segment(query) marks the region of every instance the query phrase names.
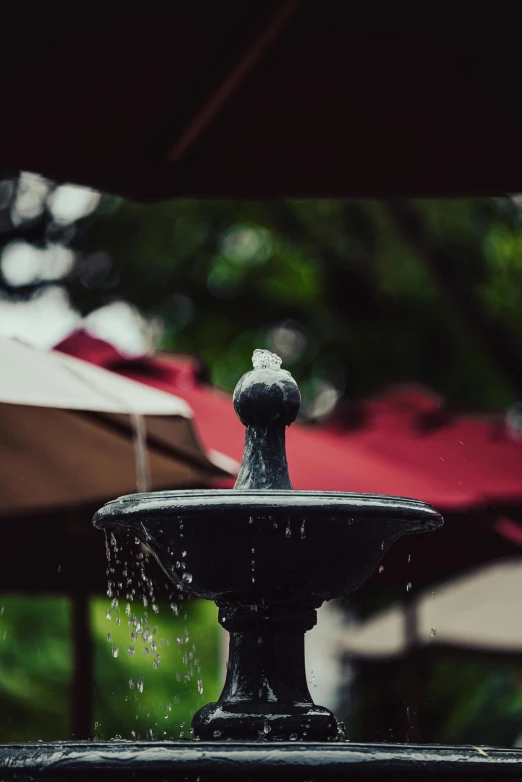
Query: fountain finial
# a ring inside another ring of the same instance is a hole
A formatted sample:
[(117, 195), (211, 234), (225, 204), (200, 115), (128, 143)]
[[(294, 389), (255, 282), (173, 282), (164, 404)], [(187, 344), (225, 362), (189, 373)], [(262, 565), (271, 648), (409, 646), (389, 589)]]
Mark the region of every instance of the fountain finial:
[(252, 356), (253, 368), (240, 379), (234, 391), (233, 402), (236, 413), (246, 429), (245, 436), (245, 449), (241, 468), (235, 487), (237, 489), (291, 489), (285, 449), (285, 430), (296, 418), (300, 404), (300, 393), (297, 385), (290, 372), (281, 368), (281, 358), (267, 350), (256, 349)]
[(252, 358), (253, 369), (260, 369), (265, 368), (277, 370), (280, 369), (283, 360), (276, 354), (264, 349), (255, 349)]

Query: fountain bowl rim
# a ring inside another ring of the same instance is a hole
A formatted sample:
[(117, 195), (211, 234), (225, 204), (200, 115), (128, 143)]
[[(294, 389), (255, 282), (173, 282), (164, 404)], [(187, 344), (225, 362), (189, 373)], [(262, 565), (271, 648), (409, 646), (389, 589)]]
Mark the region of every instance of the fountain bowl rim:
[(337, 520), (347, 517), (352, 520), (362, 517), (368, 523), (374, 518), (415, 523), (417, 532), (420, 524), (426, 531), (439, 529), (443, 523), (442, 515), (428, 504), (419, 500), (388, 495), (313, 490), (247, 490), (225, 489), (192, 489), (139, 493), (122, 496), (107, 503), (95, 514), (93, 522), (96, 527), (102, 529), (116, 520), (131, 516), (140, 518), (178, 516), (183, 515), (184, 519), (193, 516), (230, 514), (250, 516), (289, 517), (287, 516), (305, 517), (307, 521), (319, 517), (333, 517)]

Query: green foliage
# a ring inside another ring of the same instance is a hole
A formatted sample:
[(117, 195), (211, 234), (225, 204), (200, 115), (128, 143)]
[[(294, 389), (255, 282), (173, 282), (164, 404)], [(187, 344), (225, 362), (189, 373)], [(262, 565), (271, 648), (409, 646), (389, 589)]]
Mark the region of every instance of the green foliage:
[(0, 710), (3, 716), (0, 726), (0, 741), (50, 740), (69, 736), (69, 686), (72, 664), (72, 647), (70, 638), (68, 601), (64, 598), (1, 596), (0, 601), (1, 610), (0, 625)]
[[(331, 382), (338, 392), (352, 398), (380, 390), (386, 383), (412, 381), (425, 383), (457, 404), (498, 409), (516, 400), (517, 393), (455, 303), (448, 301), (422, 256), (401, 235), (385, 204), (374, 201), (302, 201), (236, 202), (179, 201), (144, 207), (124, 201), (106, 202), (105, 208), (91, 218), (87, 233), (89, 251), (109, 253), (113, 266), (99, 286), (86, 288), (77, 280), (71, 283), (72, 298), (84, 312), (118, 297), (133, 303), (147, 315), (160, 317), (165, 325), (162, 347), (197, 353), (207, 361), (214, 382), (232, 389), (240, 368), (248, 366), (253, 347), (264, 346), (278, 350), (277, 328), (288, 324), (300, 335), (298, 348), (283, 358), (303, 387), (306, 411), (320, 381)], [(455, 273), (491, 319), (501, 321), (507, 337), (522, 345), (522, 321), (519, 316), (522, 294), (522, 223), (518, 208), (506, 199), (415, 202), (434, 245), (442, 248), (454, 261)]]
[(472, 659), (463, 660), (454, 655), (447, 654), (430, 668), (430, 675), (426, 684), (425, 695), (426, 702), (424, 710), (432, 725), (430, 733), (434, 741), (445, 743), (462, 743), (504, 745), (511, 746), (522, 732), (522, 689), (519, 669), (511, 662), (499, 659), (494, 662)]
[[(112, 620), (107, 619), (108, 599), (99, 599), (91, 603), (91, 624), (94, 646), (94, 708), (92, 736), (107, 740), (119, 734), (122, 738), (179, 738), (182, 733), (188, 738), (191, 718), (196, 710), (219, 694), (222, 676), (219, 648), (219, 629), (216, 606), (207, 601), (187, 601), (180, 603), (179, 616), (173, 616), (168, 604), (160, 603), (158, 614), (150, 616), (150, 627), (158, 629), (153, 635), (161, 660), (156, 670), (153, 665), (156, 654), (145, 655), (143, 640), (135, 644), (135, 653), (132, 657), (126, 652), (131, 644), (130, 631), (125, 613), (112, 610)], [(69, 602), (66, 598), (5, 596), (0, 599), (0, 710), (3, 716), (0, 725), (0, 741), (56, 740), (70, 738), (71, 681), (73, 660)], [(133, 612), (144, 618), (144, 611), (133, 604)], [(112, 647), (119, 647), (118, 658), (113, 657)], [(137, 685), (142, 678), (143, 692)], [(131, 678), (135, 687), (128, 687)]]
[[(157, 648), (156, 653), (140, 637), (135, 644), (131, 640), (127, 617), (123, 610), (113, 611), (110, 621), (105, 617), (110, 601), (101, 599), (92, 602), (92, 622), (95, 644), (95, 726), (93, 733), (96, 737), (108, 739), (118, 735), (124, 738), (142, 738), (177, 739), (181, 736), (188, 738), (191, 718), (197, 709), (218, 696), (222, 685), (219, 648), (219, 629), (216, 606), (208, 601), (185, 601), (180, 604), (179, 616), (173, 616), (167, 603), (160, 603), (158, 615), (147, 609), (149, 622)], [(132, 603), (132, 612), (145, 619), (145, 611)], [(153, 667), (156, 654), (162, 655), (158, 667)], [(118, 648), (118, 658), (113, 657), (113, 648)], [(132, 656), (127, 653), (130, 646), (135, 650)], [(120, 626), (115, 622), (118, 617), (122, 620)], [(140, 693), (140, 681), (144, 683)]]

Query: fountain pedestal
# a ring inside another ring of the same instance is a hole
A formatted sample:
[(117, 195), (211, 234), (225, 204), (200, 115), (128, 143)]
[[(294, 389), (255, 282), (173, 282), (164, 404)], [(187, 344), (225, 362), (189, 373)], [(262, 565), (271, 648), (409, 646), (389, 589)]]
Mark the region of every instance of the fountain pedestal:
[(300, 393), (290, 373), (280, 369), (280, 359), (262, 350), (254, 353), (254, 369), (241, 378), (234, 393), (234, 408), (246, 428), (244, 457), (234, 490), (178, 491), (127, 496), (107, 504), (95, 516), (94, 525), (102, 529), (130, 534), (145, 542), (169, 578), (192, 596), (215, 600), (219, 608), (219, 621), (231, 633), (228, 673), (223, 691), (217, 703), (208, 704), (194, 716), (193, 727), (196, 738), (210, 740), (270, 738), (280, 740), (326, 741), (338, 736), (337, 722), (330, 711), (313, 703), (306, 682), (304, 658), (304, 633), (316, 623), (316, 609), (325, 601), (354, 591), (372, 574), (391, 545), (403, 535), (437, 529), (443, 520), (433, 508), (417, 500), (336, 492), (293, 491), (285, 453), (285, 432), (298, 413)]
[(218, 702), (208, 704), (195, 715), (192, 725), (197, 736), (204, 740), (225, 736), (238, 740), (250, 738), (255, 730), (259, 737), (264, 739), (325, 741), (336, 737), (338, 731), (336, 719), (330, 711), (313, 703), (306, 681), (304, 646), (304, 633), (316, 624), (316, 609), (296, 605), (264, 606), (228, 606), (220, 608), (219, 621), (230, 633), (229, 659), (225, 685)]

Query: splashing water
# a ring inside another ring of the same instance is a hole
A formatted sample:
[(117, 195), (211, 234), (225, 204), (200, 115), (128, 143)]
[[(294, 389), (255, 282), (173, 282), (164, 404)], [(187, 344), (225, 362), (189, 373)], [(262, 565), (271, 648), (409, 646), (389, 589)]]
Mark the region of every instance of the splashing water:
[[(156, 598), (155, 585), (146, 572), (151, 552), (136, 538), (136, 547), (130, 551), (120, 544), (112, 534), (106, 540), (110, 558), (107, 571), (110, 606), (104, 611), (106, 619), (128, 627), (130, 645), (122, 639), (121, 634), (107, 633), (107, 638), (113, 658), (122, 658), (121, 649), (126, 652), (122, 659), (143, 660), (143, 664), (155, 671), (161, 667), (163, 655), (171, 645), (170, 638), (162, 637), (162, 630), (152, 620), (164, 610)], [(184, 688), (193, 681), (194, 695), (199, 701), (199, 705), (203, 705), (204, 685), (195, 643), (190, 640), (187, 613), (181, 616), (180, 605), (185, 598), (179, 588), (167, 583), (165, 586), (168, 598), (169, 613), (178, 620), (185, 619), (185, 625), (182, 633), (178, 638), (180, 654), (179, 661), (183, 667), (172, 679)], [(151, 716), (141, 710), (139, 696), (144, 692), (145, 676), (141, 673), (126, 678), (129, 690), (133, 691), (137, 710), (135, 716), (138, 721)], [(158, 729), (158, 722), (146, 729), (166, 738), (167, 733)], [(181, 577), (184, 583), (189, 584), (192, 580), (192, 574), (186, 570)], [(181, 568), (185, 568), (187, 553), (184, 549), (180, 554)], [(175, 692), (170, 695), (173, 703), (181, 704), (180, 694)], [(170, 709), (158, 716), (168, 718)], [(255, 549), (252, 553), (252, 562), (255, 563)], [(123, 552), (128, 552), (129, 556), (124, 556)], [(176, 738), (176, 733), (168, 738)]]

